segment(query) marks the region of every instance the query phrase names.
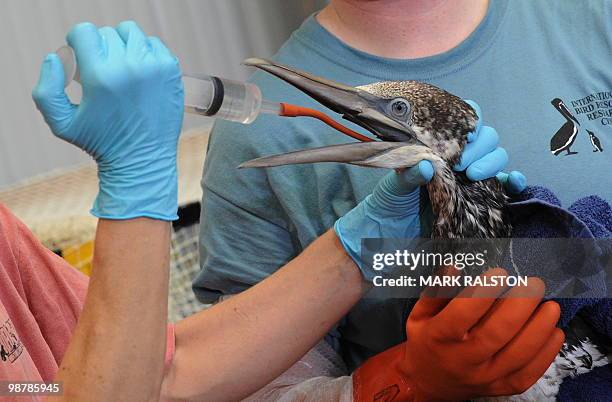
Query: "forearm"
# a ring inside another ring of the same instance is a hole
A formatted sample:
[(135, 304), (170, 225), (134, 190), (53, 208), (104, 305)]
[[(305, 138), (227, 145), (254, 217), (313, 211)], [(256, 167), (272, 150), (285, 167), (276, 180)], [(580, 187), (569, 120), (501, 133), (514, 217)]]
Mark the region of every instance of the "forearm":
[(170, 226), (169, 222), (141, 218), (123, 221), (100, 220), (96, 234), (93, 271), (84, 307), (71, 342), (61, 364), (57, 378), (64, 383), (64, 399), (69, 400), (128, 400), (133, 401), (158, 399), (162, 380), (166, 335)]
[(222, 401), (240, 399), (252, 393), (277, 377), (315, 345), (330, 329), (361, 297), (365, 289), (364, 283), (360, 272), (346, 253), (333, 231), (328, 231), (297, 257), (266, 280), (246, 291), (230, 299), (177, 324), (176, 329), (176, 352), (172, 368), (164, 381), (163, 394), (167, 397)]

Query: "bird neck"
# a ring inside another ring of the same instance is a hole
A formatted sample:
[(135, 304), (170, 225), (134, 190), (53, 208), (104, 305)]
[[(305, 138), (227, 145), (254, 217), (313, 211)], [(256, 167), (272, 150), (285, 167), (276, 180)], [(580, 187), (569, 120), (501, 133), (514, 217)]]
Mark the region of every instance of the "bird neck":
[(464, 173), (455, 173), (447, 163), (434, 163), (436, 172), (428, 187), (429, 196), (434, 216), (434, 224), (432, 230), (432, 238), (497, 238), (510, 237), (511, 228), (506, 215), (507, 198), (501, 185), (495, 178), (477, 182), (473, 182), (466, 177)]
[(410, 59), (431, 56), (445, 52), (457, 46), (474, 31), (486, 15), (489, 0), (384, 0), (374, 1), (352, 0), (333, 0), (317, 16), (318, 22), (331, 33), (347, 44), (362, 51), (381, 57), (404, 59)]

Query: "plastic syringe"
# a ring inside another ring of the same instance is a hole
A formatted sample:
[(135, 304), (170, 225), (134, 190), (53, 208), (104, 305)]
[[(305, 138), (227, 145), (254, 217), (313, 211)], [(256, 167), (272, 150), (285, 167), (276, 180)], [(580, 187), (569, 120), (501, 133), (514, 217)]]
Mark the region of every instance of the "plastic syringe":
[[(260, 113), (282, 115), (282, 107), (280, 103), (271, 102), (263, 99), (261, 91), (258, 86), (251, 83), (242, 82), (211, 76), (202, 75), (197, 77), (183, 75), (185, 111), (189, 113), (249, 124), (255, 120)], [(56, 52), (63, 64), (65, 77), (65, 86), (69, 85), (73, 80), (79, 82), (79, 73), (73, 49), (68, 46), (62, 46)]]
[[(189, 113), (249, 124), (255, 120), (260, 113), (272, 114), (285, 117), (309, 117), (317, 119), (332, 127), (342, 133), (360, 141), (373, 141), (372, 139), (349, 128), (339, 123), (324, 113), (318, 110), (285, 103), (278, 103), (265, 100), (258, 86), (253, 84), (204, 75), (196, 77), (183, 75), (185, 111)], [(65, 77), (65, 87), (73, 81), (81, 82), (73, 49), (68, 46), (62, 46), (56, 52), (63, 64)]]

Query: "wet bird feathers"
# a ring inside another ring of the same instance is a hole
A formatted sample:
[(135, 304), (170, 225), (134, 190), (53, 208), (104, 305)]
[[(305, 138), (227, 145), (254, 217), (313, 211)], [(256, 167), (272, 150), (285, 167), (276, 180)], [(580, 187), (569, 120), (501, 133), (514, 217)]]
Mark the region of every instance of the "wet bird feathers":
[[(435, 183), (430, 183), (427, 187), (435, 219), (435, 223), (432, 229), (432, 238), (507, 238), (511, 236), (511, 227), (507, 214), (506, 206), (508, 200), (501, 184), (495, 179), (473, 182), (463, 173), (450, 172), (446, 169), (436, 171)], [(450, 174), (454, 175), (451, 179)]]

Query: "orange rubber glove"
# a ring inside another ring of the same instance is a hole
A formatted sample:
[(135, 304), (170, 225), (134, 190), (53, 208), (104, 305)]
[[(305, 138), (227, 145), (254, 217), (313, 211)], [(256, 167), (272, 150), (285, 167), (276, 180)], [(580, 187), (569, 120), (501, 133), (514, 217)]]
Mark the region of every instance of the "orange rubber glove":
[(403, 361), (406, 355), (405, 350), (406, 343), (402, 343), (376, 355), (369, 359), (354, 372), (352, 376), (353, 384), (353, 402), (394, 402), (407, 401), (411, 402), (415, 400), (414, 386), (410, 384), (410, 380), (402, 370)]
[[(555, 327), (560, 315), (560, 309), (557, 303), (550, 301), (540, 304), (544, 291), (544, 283), (536, 278), (529, 278), (528, 286), (512, 288), (502, 299), (496, 298), (509, 289), (502, 287), (479, 287), (465, 288), (455, 299), (445, 299), (422, 296), (413, 309), (406, 324), (407, 341), (371, 358), (353, 373), (353, 395), (356, 402), (409, 401), (413, 402), (434, 401), (458, 401), (484, 396), (496, 396), (521, 394), (541, 377), (557, 355), (564, 341), (564, 333)], [(482, 275), (507, 275), (503, 269), (493, 269)]]

